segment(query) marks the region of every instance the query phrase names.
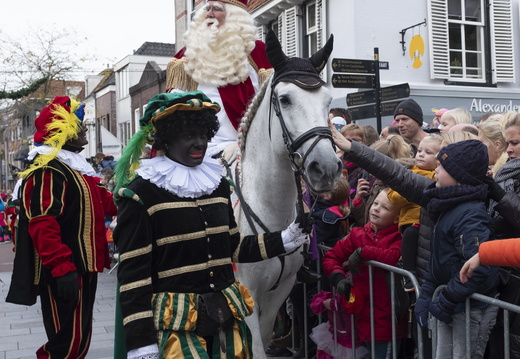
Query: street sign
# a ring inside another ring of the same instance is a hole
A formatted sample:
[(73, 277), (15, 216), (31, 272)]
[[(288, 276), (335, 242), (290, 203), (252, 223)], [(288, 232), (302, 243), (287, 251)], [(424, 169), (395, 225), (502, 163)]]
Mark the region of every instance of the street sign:
[(410, 88), (408, 83), (405, 83), (401, 84), (387, 87), (381, 88), (381, 101), (388, 101), (397, 99), (401, 98), (405, 98), (409, 97), (410, 93)]
[(348, 107), (364, 105), (369, 104), (375, 104), (375, 90), (370, 90), (368, 91), (363, 91), (347, 94), (346, 101)]
[(376, 117), (376, 113), (375, 104), (371, 104), (366, 106), (361, 106), (353, 108), (349, 108), (348, 111), (352, 120), (357, 120)]
[(364, 73), (368, 74), (370, 73), (374, 74), (374, 61), (368, 60), (352, 59), (348, 59), (334, 58), (332, 61), (332, 68), (334, 72), (353, 73)]
[[(358, 120), (376, 117), (376, 108), (375, 104), (369, 104), (371, 105), (361, 106), (350, 108), (348, 110), (353, 120)], [(388, 116), (393, 115), (396, 107), (402, 101), (392, 101), (379, 104), (381, 109), (379, 114), (382, 116)]]
[(379, 69), (382, 70), (389, 70), (389, 62), (387, 61), (380, 61), (379, 64)]
[[(402, 84), (396, 85), (383, 88), (380, 89), (381, 98), (379, 99), (383, 102), (397, 99), (409, 97), (410, 92), (410, 88), (408, 83), (404, 83)], [(376, 90), (370, 90), (368, 91), (364, 91), (348, 94), (347, 93), (346, 102), (349, 107), (375, 103)]]
[(336, 88), (374, 88), (374, 76), (370, 75), (361, 75), (339, 74), (332, 74), (332, 86)]

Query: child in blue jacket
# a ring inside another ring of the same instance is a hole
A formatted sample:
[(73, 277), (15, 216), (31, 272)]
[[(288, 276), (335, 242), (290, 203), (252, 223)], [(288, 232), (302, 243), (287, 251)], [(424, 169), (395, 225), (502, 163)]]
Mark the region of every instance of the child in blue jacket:
[[(424, 327), (428, 326), (428, 312), (437, 318), (437, 358), (459, 358), (466, 357), (465, 323), (467, 314), (471, 316), (470, 341), (470, 358), (482, 358), (484, 353), (489, 334), (495, 323), (498, 307), (472, 300), (470, 312), (465, 314), (465, 301), (472, 293), (479, 293), (491, 297), (497, 296), (498, 274), (498, 267), (480, 266), (467, 283), (461, 283), (459, 273), (465, 261), (477, 253), (480, 243), (492, 239), (491, 219), (486, 209), (486, 201), (488, 188), (484, 181), (488, 165), (488, 155), (486, 146), (480, 140), (467, 140), (448, 145), (441, 149), (437, 155), (439, 163), (436, 169), (436, 181), (425, 189), (424, 195), (428, 200), (427, 209), (432, 220), (436, 223), (431, 241), (431, 256), (427, 272), (415, 307), (415, 311), (419, 324)], [(442, 285), (446, 286), (432, 299), (435, 289)]]

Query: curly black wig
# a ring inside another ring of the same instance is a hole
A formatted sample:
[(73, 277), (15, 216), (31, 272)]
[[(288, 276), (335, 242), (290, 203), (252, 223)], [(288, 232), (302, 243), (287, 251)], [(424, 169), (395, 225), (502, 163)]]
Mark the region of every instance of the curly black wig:
[(169, 117), (156, 122), (155, 127), (155, 136), (154, 148), (157, 150), (166, 150), (166, 144), (173, 139), (177, 137), (179, 133), (186, 129), (194, 127), (197, 128), (207, 128), (207, 133), (208, 143), (215, 135), (219, 128), (219, 122), (214, 110), (210, 109), (203, 109), (195, 111), (178, 111)]

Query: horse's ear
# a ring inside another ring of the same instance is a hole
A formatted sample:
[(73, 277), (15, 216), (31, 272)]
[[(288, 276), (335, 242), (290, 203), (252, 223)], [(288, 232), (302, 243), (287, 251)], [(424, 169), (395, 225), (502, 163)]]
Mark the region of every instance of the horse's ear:
[(270, 63), (276, 71), (282, 68), (285, 64), (288, 58), (284, 53), (281, 47), (281, 45), (272, 29), (270, 29), (266, 37), (266, 51), (267, 57)]
[(318, 72), (319, 73), (322, 71), (326, 64), (331, 53), (333, 48), (333, 44), (334, 36), (331, 34), (327, 42), (324, 47), (311, 56), (309, 59)]

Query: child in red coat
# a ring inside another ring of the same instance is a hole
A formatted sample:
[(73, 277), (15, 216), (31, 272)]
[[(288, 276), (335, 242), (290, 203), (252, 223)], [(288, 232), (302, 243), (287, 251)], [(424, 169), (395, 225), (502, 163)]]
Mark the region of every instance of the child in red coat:
[[(368, 265), (361, 261), (373, 260), (391, 265), (396, 265), (399, 259), (402, 239), (398, 226), (400, 208), (389, 201), (388, 196), (388, 190), (384, 189), (376, 198), (371, 206), (369, 213), (369, 222), (363, 227), (355, 227), (345, 239), (341, 240), (325, 254), (323, 261), (323, 268), (325, 273), (336, 288), (337, 294), (349, 296), (351, 287), (354, 282), (361, 291), (365, 299), (363, 308), (355, 317), (357, 330), (361, 341), (366, 342), (367, 348), (371, 349), (370, 293)], [(390, 295), (386, 280), (387, 271), (373, 267), (373, 278), (375, 351), (373, 358), (378, 359), (391, 358), (392, 322), (392, 315)], [(397, 317), (396, 337), (399, 345), (400, 340), (406, 337), (407, 322), (405, 317)], [(400, 348), (396, 348), (397, 353)]]

